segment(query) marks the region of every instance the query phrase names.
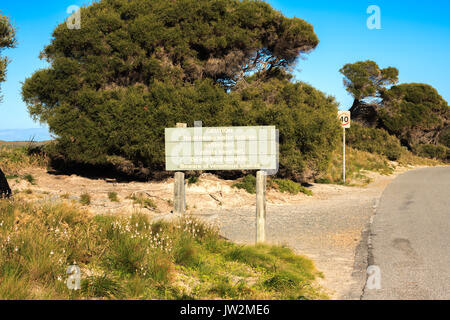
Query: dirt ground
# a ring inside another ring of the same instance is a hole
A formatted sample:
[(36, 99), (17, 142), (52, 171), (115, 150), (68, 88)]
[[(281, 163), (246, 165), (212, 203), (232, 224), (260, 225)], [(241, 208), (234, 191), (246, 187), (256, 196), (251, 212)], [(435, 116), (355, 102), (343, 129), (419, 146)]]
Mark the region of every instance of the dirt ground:
[[(298, 253), (313, 259), (324, 276), (320, 283), (333, 299), (359, 299), (365, 281), (366, 255), (365, 232), (378, 200), (386, 186), (399, 174), (412, 168), (397, 168), (393, 175), (385, 176), (369, 172), (372, 182), (366, 186), (354, 187), (334, 185), (314, 184), (310, 188), (315, 194), (311, 197), (301, 193), (297, 195), (282, 194), (274, 190), (268, 191), (267, 198), (268, 205), (267, 220), (267, 239), (269, 243), (286, 245), (292, 248)], [(81, 206), (80, 199), (82, 194), (89, 194), (92, 202), (86, 207), (95, 213), (102, 214), (127, 214), (137, 211), (145, 212), (155, 219), (172, 216), (173, 179), (158, 183), (131, 182), (127, 183), (104, 179), (91, 179), (74, 175), (69, 176), (48, 174), (45, 169), (35, 168), (24, 168), (22, 174), (31, 174), (36, 181), (32, 184), (22, 178), (9, 180), (10, 185), (16, 196), (31, 201), (70, 201)], [(255, 240), (255, 196), (232, 187), (234, 182), (222, 180), (210, 174), (203, 174), (196, 185), (188, 185), (186, 190), (188, 211), (210, 223), (216, 224), (220, 229), (223, 236), (238, 243), (252, 244)], [(151, 199), (156, 206), (144, 208), (133, 200), (133, 196)], [(113, 192), (117, 194), (118, 202), (111, 201), (107, 195)]]

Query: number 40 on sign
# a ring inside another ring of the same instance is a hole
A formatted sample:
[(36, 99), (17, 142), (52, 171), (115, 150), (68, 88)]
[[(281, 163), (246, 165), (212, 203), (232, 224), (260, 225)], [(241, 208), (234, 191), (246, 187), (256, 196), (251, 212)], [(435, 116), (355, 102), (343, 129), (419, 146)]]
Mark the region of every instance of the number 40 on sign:
[(338, 117), (341, 123), (341, 125), (343, 129), (343, 182), (345, 185), (346, 181), (346, 142), (345, 133), (346, 129), (350, 128), (351, 124), (351, 112), (349, 111), (339, 111), (338, 113)]

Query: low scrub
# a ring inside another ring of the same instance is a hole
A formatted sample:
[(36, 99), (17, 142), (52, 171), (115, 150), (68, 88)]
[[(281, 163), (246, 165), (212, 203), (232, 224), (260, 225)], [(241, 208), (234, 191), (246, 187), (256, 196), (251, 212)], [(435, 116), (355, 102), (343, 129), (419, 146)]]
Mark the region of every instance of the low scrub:
[(252, 175), (247, 175), (238, 182), (232, 185), (236, 188), (238, 189), (242, 189), (246, 191), (251, 194), (256, 194), (256, 177)]
[(382, 129), (364, 127), (354, 121), (351, 128), (346, 131), (346, 136), (348, 145), (355, 149), (356, 149), (385, 156), (390, 160), (397, 160), (401, 157), (403, 150), (399, 140), (396, 137), (392, 136), (386, 131)]
[[(272, 179), (268, 178), (268, 187), (279, 191), (283, 193), (289, 193), (295, 195), (301, 192), (307, 195), (312, 196), (312, 191), (291, 180), (285, 179)], [(247, 175), (238, 182), (233, 185), (233, 187), (244, 190), (251, 194), (256, 194), (256, 180), (255, 176), (251, 175)]]
[(157, 206), (155, 202), (151, 199), (147, 198), (142, 195), (132, 195), (131, 194), (130, 199), (133, 200), (134, 204), (138, 205), (143, 208), (146, 208), (152, 210), (156, 210), (157, 208)]
[(416, 145), (413, 149), (416, 154), (422, 157), (449, 162), (450, 160), (450, 148), (447, 147), (443, 145), (421, 144), (420, 145)]
[[(386, 175), (393, 173), (394, 168), (386, 157), (378, 154), (359, 150), (348, 147), (346, 150), (346, 184), (366, 184), (372, 181), (367, 175), (367, 171), (375, 172)], [(343, 184), (343, 165), (342, 144), (334, 153), (332, 161), (328, 169), (327, 173), (316, 180), (317, 183), (328, 183)]]
[[(294, 254), (289, 248), (268, 246), (240, 246), (220, 238), (216, 228), (203, 224), (188, 216), (169, 223), (164, 222), (150, 223), (147, 216), (139, 214), (128, 217), (96, 216), (67, 204), (34, 204), (3, 200), (0, 205), (0, 299), (321, 299), (326, 297), (321, 291), (315, 288), (314, 281), (320, 274), (309, 259)], [(76, 264), (81, 270), (81, 291), (70, 291), (66, 284), (68, 266)]]
[(86, 193), (83, 193), (80, 197), (80, 202), (82, 205), (87, 206), (91, 204), (91, 198), (90, 194)]
[(300, 184), (290, 180), (284, 179), (274, 179), (269, 182), (272, 186), (274, 188), (278, 190), (283, 193), (287, 193), (286, 192), (291, 194), (296, 195), (301, 192), (309, 196), (313, 195), (312, 191), (300, 185)]
[(108, 195), (109, 200), (112, 202), (120, 202), (118, 196), (119, 195), (115, 192), (109, 192)]
[[(0, 146), (0, 167), (5, 174), (10, 177), (19, 176), (20, 171), (25, 168), (30, 167), (46, 167), (48, 163), (48, 160), (45, 154), (43, 153), (34, 152), (30, 147), (12, 147)], [(31, 175), (28, 177), (24, 177), (25, 180), (31, 177)]]

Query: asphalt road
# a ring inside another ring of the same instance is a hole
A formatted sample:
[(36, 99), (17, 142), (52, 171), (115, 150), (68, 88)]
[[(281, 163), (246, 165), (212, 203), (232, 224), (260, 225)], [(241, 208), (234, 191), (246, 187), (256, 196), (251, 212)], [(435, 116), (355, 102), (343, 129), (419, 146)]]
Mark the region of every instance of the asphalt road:
[[(376, 281), (365, 287), (362, 298), (372, 300), (399, 299), (403, 300), (418, 299), (450, 299), (450, 167), (438, 167), (411, 171), (400, 176), (386, 188), (380, 200), (378, 208), (370, 229), (369, 246), (369, 264), (379, 267), (381, 278), (379, 289), (375, 289)], [(376, 280), (375, 273), (370, 279)]]

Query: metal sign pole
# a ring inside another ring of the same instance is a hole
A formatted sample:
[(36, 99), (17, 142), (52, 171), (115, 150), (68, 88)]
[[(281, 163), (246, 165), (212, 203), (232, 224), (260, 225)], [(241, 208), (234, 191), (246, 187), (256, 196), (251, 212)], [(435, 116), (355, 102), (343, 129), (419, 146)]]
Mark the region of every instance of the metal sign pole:
[(343, 158), (343, 164), (342, 169), (343, 173), (344, 185), (345, 183), (345, 129), (344, 127), (344, 131), (343, 146), (343, 152), (344, 150), (343, 155), (344, 155)]
[(346, 128), (350, 128), (351, 118), (351, 112), (349, 111), (338, 111), (338, 117), (342, 127), (343, 127), (343, 183), (345, 186), (346, 180)]
[(344, 126), (343, 131), (343, 182), (345, 186), (346, 180), (346, 130)]

